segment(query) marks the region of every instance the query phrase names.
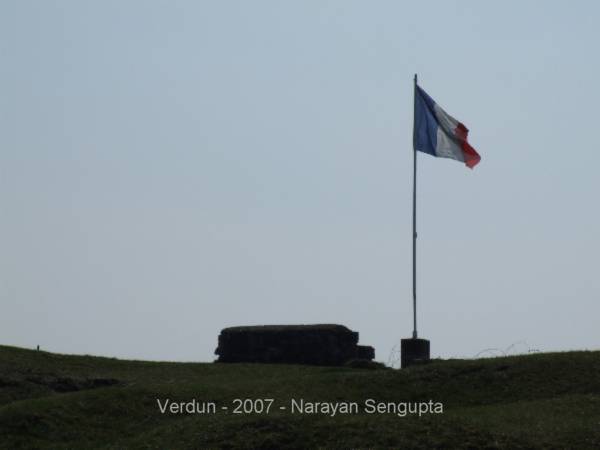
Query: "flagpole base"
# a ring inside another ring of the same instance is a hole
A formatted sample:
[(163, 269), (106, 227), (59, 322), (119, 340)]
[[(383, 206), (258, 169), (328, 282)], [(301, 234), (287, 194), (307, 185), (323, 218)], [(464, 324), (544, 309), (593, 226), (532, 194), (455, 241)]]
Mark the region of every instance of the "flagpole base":
[(401, 339), (401, 368), (405, 368), (414, 365), (426, 363), (430, 361), (430, 341), (425, 339), (415, 338), (409, 338), (405, 339)]

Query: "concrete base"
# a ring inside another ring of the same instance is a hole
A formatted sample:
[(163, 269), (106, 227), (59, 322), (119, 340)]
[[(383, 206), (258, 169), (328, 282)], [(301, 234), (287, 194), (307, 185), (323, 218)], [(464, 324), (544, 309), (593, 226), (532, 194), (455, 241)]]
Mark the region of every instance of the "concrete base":
[(430, 341), (425, 339), (410, 338), (408, 339), (401, 339), (401, 368), (405, 368), (409, 366), (428, 362), (430, 359)]

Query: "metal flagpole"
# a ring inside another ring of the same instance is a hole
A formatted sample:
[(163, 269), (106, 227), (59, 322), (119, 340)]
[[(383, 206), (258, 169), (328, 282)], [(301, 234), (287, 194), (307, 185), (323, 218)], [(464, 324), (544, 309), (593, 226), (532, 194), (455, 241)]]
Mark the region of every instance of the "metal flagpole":
[[(414, 144), (415, 138), (414, 134), (415, 132), (413, 122), (413, 158), (414, 162), (413, 167), (413, 331), (412, 335), (413, 339), (417, 339), (417, 327), (416, 292), (416, 241), (417, 237), (416, 226), (416, 194), (417, 160), (417, 152)], [(413, 120), (416, 121), (416, 105), (417, 73), (414, 76), (414, 111)]]
[(413, 329), (412, 338), (401, 339), (401, 368), (405, 368), (415, 364), (423, 363), (430, 360), (430, 341), (426, 339), (418, 338), (417, 329), (417, 308), (416, 289), (417, 285), (416, 272), (416, 242), (417, 238), (416, 221), (416, 201), (417, 179), (417, 151), (418, 131), (417, 126), (421, 127), (426, 124), (420, 123), (421, 117), (417, 117), (416, 113), (424, 106), (416, 102), (422, 100), (417, 96), (420, 95), (417, 80), (417, 74), (414, 75), (414, 109), (413, 140), (413, 237), (413, 322)]

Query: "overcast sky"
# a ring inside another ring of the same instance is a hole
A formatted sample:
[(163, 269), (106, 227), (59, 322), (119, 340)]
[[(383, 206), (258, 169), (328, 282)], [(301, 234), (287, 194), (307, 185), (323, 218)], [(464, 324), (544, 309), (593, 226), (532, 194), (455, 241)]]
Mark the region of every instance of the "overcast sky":
[(250, 324), (340, 323), (360, 332), (361, 343), (375, 346), (378, 361), (387, 361), (392, 347), (412, 332), (411, 243), (413, 73), (432, 98), (470, 129), (469, 140), (483, 158), (474, 171), (455, 161), (419, 154), (418, 203), (419, 335), (431, 340), (432, 357), (472, 357), (485, 348), (506, 348), (520, 340), (520, 350), (600, 349), (600, 278), (598, 274), (600, 247), (600, 149), (598, 139), (600, 2), (358, 1), (0, 1), (0, 344), (42, 348), (50, 351), (146, 359), (211, 361), (221, 327)]

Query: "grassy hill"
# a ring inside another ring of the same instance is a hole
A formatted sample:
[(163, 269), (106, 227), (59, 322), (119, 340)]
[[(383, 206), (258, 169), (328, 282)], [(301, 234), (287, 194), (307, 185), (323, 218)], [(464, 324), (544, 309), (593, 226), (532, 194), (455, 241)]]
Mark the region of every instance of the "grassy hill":
[[(71, 356), (0, 346), (0, 448), (12, 449), (25, 448), (237, 448), (392, 447), (415, 448), (600, 448), (600, 352), (565, 352), (475, 360), (440, 361), (406, 370), (239, 364), (186, 363), (130, 361), (88, 356)], [(361, 410), (358, 414), (303, 414), (290, 412), (290, 399), (318, 402), (355, 402), (362, 406), (366, 399), (396, 404), (403, 402), (443, 402), (443, 414), (409, 415), (402, 417), (392, 413), (368, 414)], [(162, 414), (156, 400), (213, 402), (217, 407), (215, 414)], [(244, 399), (273, 398), (274, 402), (269, 413), (233, 414), (235, 398)]]

